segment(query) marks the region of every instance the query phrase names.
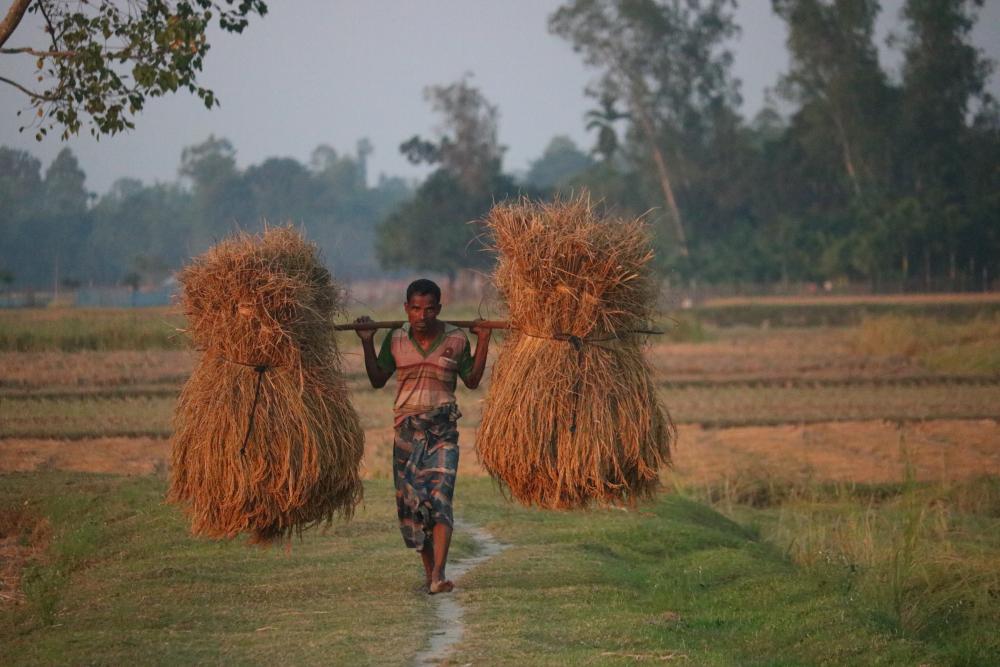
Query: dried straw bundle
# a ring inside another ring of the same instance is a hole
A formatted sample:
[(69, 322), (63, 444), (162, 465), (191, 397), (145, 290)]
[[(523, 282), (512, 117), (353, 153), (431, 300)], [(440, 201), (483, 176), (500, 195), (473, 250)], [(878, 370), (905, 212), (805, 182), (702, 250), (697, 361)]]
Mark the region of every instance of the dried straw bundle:
[(670, 463), (670, 447), (675, 438), (674, 426), (658, 398), (641, 350), (642, 337), (634, 332), (648, 328), (655, 289), (647, 266), (653, 255), (644, 221), (598, 220), (587, 194), (572, 200), (548, 204), (523, 202), (495, 206), (486, 219), (500, 259), (493, 279), (508, 309), (513, 331), (504, 342), (493, 370), (490, 389), (476, 441), (481, 462), (521, 503), (549, 508), (579, 508), (592, 502), (631, 503), (656, 491), (660, 468)]
[(339, 514), (349, 518), (362, 495), (359, 467), (363, 451), (363, 431), (342, 378), (340, 357), (332, 333), (332, 316), (341, 310), (341, 295), (318, 258), (315, 246), (306, 242), (293, 227), (271, 228), (256, 236), (241, 233), (224, 240), (194, 260), (178, 276), (183, 289), (181, 300), (193, 342), (203, 355), (182, 391), (174, 416), (170, 501), (185, 504), (191, 517), (193, 534), (229, 539), (246, 530), (254, 543), (280, 539)]

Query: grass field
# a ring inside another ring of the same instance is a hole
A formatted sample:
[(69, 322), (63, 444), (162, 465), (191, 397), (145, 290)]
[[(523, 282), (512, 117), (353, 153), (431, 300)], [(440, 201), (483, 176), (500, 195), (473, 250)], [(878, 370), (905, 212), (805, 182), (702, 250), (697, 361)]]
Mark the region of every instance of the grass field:
[[(543, 512), (508, 505), (487, 480), (466, 480), (458, 490), (460, 517), (487, 527), (511, 547), (466, 577), (459, 598), (468, 609), (467, 634), (450, 664), (625, 664), (683, 658), (691, 664), (984, 664), (998, 647), (995, 636), (998, 515), (995, 481), (942, 490), (899, 486), (814, 497), (763, 510), (741, 506), (737, 523), (694, 499), (673, 493), (635, 511)], [(287, 552), (189, 538), (180, 512), (162, 504), (163, 479), (34, 472), (7, 477), (0, 493), (0, 507), (35, 513), (50, 522), (48, 552), (28, 564), (23, 576), (24, 603), (0, 609), (0, 662), (7, 664), (118, 664), (154, 660), (163, 664), (210, 662), (317, 664), (407, 664), (429, 628), (428, 598), (417, 590), (420, 578), (416, 559), (399, 547), (392, 520), (391, 489), (387, 482), (368, 482), (364, 509), (352, 523), (310, 533)], [(839, 535), (829, 556), (810, 557), (821, 537), (793, 552), (768, 537), (808, 515), (810, 535)], [(837, 532), (838, 522), (853, 512), (869, 517), (861, 541)], [(861, 544), (873, 544), (870, 556), (849, 551)], [(928, 540), (944, 530), (948, 547)], [(911, 538), (905, 536), (914, 515), (918, 523)], [(456, 556), (471, 548), (460, 541)]]
[(857, 326), (867, 318), (886, 316), (928, 318), (944, 322), (964, 322), (981, 317), (996, 317), (1000, 312), (1000, 297), (992, 293), (980, 294), (964, 294), (864, 296), (773, 297), (710, 299), (692, 311), (701, 320), (716, 326), (731, 326), (740, 325), (789, 327)]
[[(857, 324), (830, 326), (784, 318), (720, 328), (695, 313), (678, 336), (651, 338), (648, 355), (661, 395), (680, 427), (674, 472), (663, 475), (667, 495), (634, 511), (540, 512), (509, 505), (483, 475), (473, 451), (482, 393), (460, 390), (462, 455), (456, 513), (512, 546), (462, 579), (457, 598), (466, 609), (464, 639), (447, 664), (623, 664), (682, 661), (688, 664), (988, 664), (1000, 649), (993, 635), (1000, 618), (1000, 326), (990, 299), (966, 299), (961, 316), (931, 317), (916, 307), (952, 307), (934, 298), (874, 304), (898, 309), (875, 317), (868, 302)], [(163, 504), (172, 403), (196, 360), (172, 333), (183, 324), (168, 311), (52, 311), (0, 312), (0, 664), (238, 663), (406, 664), (420, 651), (432, 623), (428, 598), (417, 591), (418, 566), (400, 545), (394, 523), (389, 471), (391, 391), (367, 388), (355, 336), (339, 333), (352, 398), (366, 428), (366, 503), (354, 523), (308, 534), (288, 552), (191, 539), (181, 512)], [(762, 303), (766, 308), (833, 307), (858, 314), (858, 302)], [(454, 555), (472, 554), (474, 543), (463, 534)], [(449, 311), (455, 319), (476, 316), (475, 306)], [(731, 310), (746, 303), (715, 304)]]

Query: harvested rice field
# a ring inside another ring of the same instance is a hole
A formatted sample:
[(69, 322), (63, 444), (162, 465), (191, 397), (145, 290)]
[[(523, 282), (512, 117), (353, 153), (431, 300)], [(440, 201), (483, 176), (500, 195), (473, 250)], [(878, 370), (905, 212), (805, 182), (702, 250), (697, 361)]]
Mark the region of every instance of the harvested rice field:
[[(1000, 422), (992, 419), (975, 420), (937, 420), (908, 422), (852, 421), (721, 428), (706, 428), (696, 424), (679, 425), (680, 442), (674, 454), (675, 471), (663, 475), (665, 484), (697, 487), (743, 479), (780, 479), (785, 481), (891, 483), (904, 478), (909, 467), (917, 480), (962, 479), (984, 474), (1000, 475)], [(166, 471), (171, 453), (166, 437), (122, 436), (67, 438), (7, 437), (0, 440), (0, 473), (58, 470), (97, 473), (142, 475)], [(388, 479), (391, 472), (392, 426), (367, 428), (363, 475), (368, 479)], [(485, 477), (474, 452), (475, 427), (461, 426), (459, 476)]]
[[(679, 427), (673, 470), (661, 475), (667, 493), (633, 511), (595, 509), (584, 513), (528, 511), (504, 500), (478, 463), (474, 446), (484, 392), (459, 389), (461, 454), (456, 509), (459, 518), (488, 530), (508, 548), (461, 579), (456, 599), (465, 610), (463, 639), (448, 664), (622, 664), (681, 661), (687, 664), (980, 664), (999, 647), (990, 637), (1000, 615), (995, 593), (1000, 590), (1000, 484), (1000, 375), (991, 319), (921, 333), (914, 345), (910, 320), (892, 320), (870, 327), (711, 327), (699, 343), (651, 339), (647, 352), (655, 387)], [(136, 335), (107, 343), (97, 334), (74, 341), (58, 317), (36, 316), (46, 335), (19, 332), (25, 349), (0, 351), (0, 664), (140, 663), (157, 654), (167, 662), (331, 662), (330, 656), (352, 656), (360, 664), (411, 664), (426, 645), (388, 643), (384, 637), (431, 633), (433, 601), (419, 591), (417, 565), (398, 543), (390, 480), (392, 388), (374, 391), (366, 383), (355, 336), (340, 334), (351, 398), (365, 432), (365, 500), (353, 522), (310, 532), (287, 551), (190, 538), (184, 514), (164, 504), (170, 457), (168, 439), (174, 402), (196, 359), (187, 351), (144, 345), (146, 324), (106, 312), (99, 327), (128, 320)], [(460, 529), (452, 550), (459, 560), (477, 552), (474, 541)]]
[[(757, 385), (687, 386), (679, 388), (661, 387), (659, 393), (677, 424), (710, 427), (754, 426), (867, 420), (918, 421), (949, 419), (1000, 419), (1000, 383), (981, 384), (946, 382), (915, 385)], [(123, 394), (101, 392), (0, 396), (0, 438), (168, 437), (171, 431), (171, 417), (176, 398), (171, 392), (159, 389)], [(366, 430), (383, 427), (390, 421), (392, 392), (373, 392), (359, 383), (353, 383), (354, 401)], [(459, 400), (463, 411), (463, 426), (473, 428), (479, 424), (481, 406), (474, 393), (464, 391)]]
[[(682, 344), (651, 339), (647, 352), (657, 390), (681, 430), (676, 459), (679, 472), (719, 468), (720, 460), (739, 461), (741, 450), (753, 461), (777, 451), (790, 468), (817, 466), (797, 460), (819, 449), (847, 462), (854, 455), (853, 440), (858, 437), (889, 453), (899, 450), (897, 428), (907, 433), (938, 426), (950, 452), (970, 450), (968, 470), (989, 462), (981, 458), (983, 447), (1000, 447), (996, 424), (1000, 417), (1000, 376), (984, 368), (956, 374), (929, 368), (920, 357), (907, 353), (866, 354), (858, 327), (767, 329), (740, 327), (714, 330), (708, 341)], [(0, 351), (0, 470), (26, 470), (38, 467), (112, 471), (118, 450), (130, 473), (162, 468), (174, 402), (182, 384), (194, 367), (194, 354), (176, 350)], [(351, 396), (366, 432), (365, 476), (386, 476), (391, 446), (391, 388), (374, 392), (365, 381), (356, 336), (339, 333)], [(480, 423), (482, 390), (471, 392), (459, 387), (464, 471), (481, 475), (474, 451), (475, 430)], [(793, 446), (787, 435), (792, 429), (811, 449)], [(981, 433), (982, 446), (975, 450), (964, 443)], [(838, 436), (810, 440), (814, 434), (831, 432)], [(164, 320), (168, 315), (158, 310), (153, 317)]]

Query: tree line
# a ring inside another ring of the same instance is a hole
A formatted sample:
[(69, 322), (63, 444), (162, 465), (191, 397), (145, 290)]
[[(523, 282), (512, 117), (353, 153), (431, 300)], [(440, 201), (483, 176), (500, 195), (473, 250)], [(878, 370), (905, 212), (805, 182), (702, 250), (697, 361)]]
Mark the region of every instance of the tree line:
[(435, 136), (412, 135), (399, 149), (410, 161), (435, 167), (415, 190), (392, 178), (369, 188), (365, 176), (366, 142), (351, 156), (321, 146), (308, 165), (279, 158), (239, 171), (231, 144), (215, 137), (182, 152), (182, 184), (148, 186), (123, 180), (98, 200), (88, 203), (79, 166), (65, 150), (42, 176), (36, 159), (20, 151), (0, 150), (0, 268), (30, 284), (51, 280), (52, 274), (107, 283), (172, 268), (232, 228), (233, 221), (300, 220), (324, 249), (338, 275), (369, 276), (381, 269), (455, 272), (491, 265), (480, 220), (493, 202), (516, 196), (553, 197), (587, 188), (612, 214), (647, 216), (655, 232), (658, 270), (680, 281), (759, 283), (841, 280), (869, 283), (874, 289), (987, 289), (1000, 269), (1000, 110), (986, 88), (994, 66), (970, 41), (983, 0), (905, 0), (890, 45), (903, 63), (898, 72), (889, 72), (880, 61), (874, 26), (882, 10), (879, 0), (772, 0), (772, 10), (786, 24), (790, 62), (764, 109), (749, 120), (742, 115), (739, 84), (732, 72), (736, 0), (568, 0), (549, 18), (549, 32), (569, 43), (596, 75), (586, 92), (593, 104), (583, 120), (594, 139), (589, 151), (556, 136), (525, 174), (514, 176), (503, 169), (504, 147), (498, 142), (499, 111), (468, 78), (426, 88), (426, 100), (442, 120)]
[(191, 257), (238, 228), (255, 231), (263, 221), (301, 224), (341, 277), (366, 278), (381, 273), (374, 254), (374, 223), (410, 196), (410, 187), (400, 179), (382, 177), (374, 186), (367, 185), (366, 160), (372, 149), (366, 140), (359, 141), (355, 154), (343, 154), (324, 144), (315, 149), (307, 166), (291, 158), (272, 158), (242, 170), (237, 167), (234, 146), (225, 139), (209, 137), (205, 142), (183, 149), (179, 168), (180, 182), (146, 185), (134, 179), (120, 179), (100, 198), (86, 192), (84, 173), (70, 149), (64, 148), (42, 174), (40, 162), (26, 152), (0, 146), (0, 276), (8, 283), (36, 287), (127, 284), (134, 286), (159, 283)]
[[(986, 86), (994, 66), (970, 41), (981, 0), (905, 0), (898, 31), (889, 39), (904, 63), (896, 76), (880, 64), (874, 26), (882, 8), (877, 0), (773, 0), (772, 9), (786, 23), (791, 64), (764, 109), (748, 121), (740, 115), (739, 83), (732, 74), (731, 42), (740, 32), (733, 18), (734, 1), (572, 0), (550, 16), (549, 31), (568, 41), (598, 76), (587, 92), (595, 104), (585, 119), (594, 136), (594, 148), (586, 155), (564, 138), (556, 138), (519, 186), (500, 170), (501, 147), (495, 146), (495, 109), (466, 81), (428, 89), (428, 98), (444, 118), (446, 131), (436, 144), (416, 137), (402, 148), (412, 158), (441, 164), (410, 200), (379, 228), (380, 257), (390, 265), (477, 265), (484, 255), (469, 252), (483, 231), (464, 223), (484, 213), (490, 202), (518, 190), (548, 196), (586, 188), (614, 214), (647, 216), (655, 228), (659, 270), (684, 282), (773, 283), (841, 281), (868, 282), (873, 289), (986, 289), (1000, 271), (1000, 113)], [(433, 237), (451, 240), (439, 257), (419, 242)], [(479, 158), (462, 157), (479, 146)], [(471, 181), (464, 175), (485, 172)]]

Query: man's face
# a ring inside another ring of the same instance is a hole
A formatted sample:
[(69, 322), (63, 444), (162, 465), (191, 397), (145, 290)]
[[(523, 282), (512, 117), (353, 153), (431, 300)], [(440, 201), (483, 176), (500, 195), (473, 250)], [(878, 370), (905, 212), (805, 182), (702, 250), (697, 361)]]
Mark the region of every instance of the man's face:
[(404, 306), (407, 314), (409, 324), (413, 330), (423, 333), (433, 330), (437, 317), (441, 310), (441, 306), (433, 295), (425, 294), (413, 294)]

